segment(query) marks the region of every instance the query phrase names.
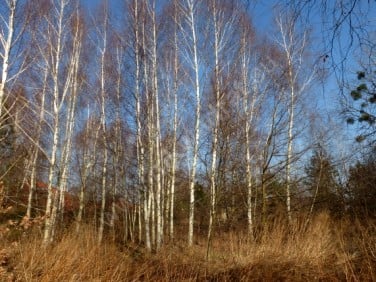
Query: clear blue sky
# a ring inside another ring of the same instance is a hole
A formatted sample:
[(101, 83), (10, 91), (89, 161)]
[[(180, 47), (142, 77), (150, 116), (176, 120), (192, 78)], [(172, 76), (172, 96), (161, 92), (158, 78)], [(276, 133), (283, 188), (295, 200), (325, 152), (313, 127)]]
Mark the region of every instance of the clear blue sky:
[[(357, 58), (360, 48), (354, 43), (355, 45), (350, 46), (351, 39), (346, 20), (344, 23), (337, 38), (332, 43), (330, 39), (332, 33), (333, 19), (324, 19), (321, 12), (317, 9), (308, 9), (303, 11), (307, 26), (312, 29), (313, 52), (317, 52), (318, 56), (327, 54), (330, 56), (322, 66), (327, 66), (327, 70), (330, 74), (323, 83), (317, 83), (312, 91), (318, 96), (317, 102), (321, 113), (324, 117), (333, 120), (327, 122), (338, 122), (337, 126), (342, 127), (342, 134), (348, 138), (350, 144), (357, 133), (354, 127), (348, 127), (343, 120), (339, 120), (338, 113), (340, 109), (339, 102), (341, 98), (337, 81), (343, 73), (346, 79), (351, 78), (358, 69)], [(274, 29), (273, 24), (273, 17), (276, 6), (280, 5), (286, 9), (286, 1), (268, 0), (260, 0), (256, 1), (250, 1), (249, 7), (257, 32), (269, 35), (273, 34)], [(368, 27), (367, 32), (376, 32), (376, 5), (368, 5), (367, 1), (363, 1), (357, 8), (356, 12), (360, 15), (353, 24), (363, 25)], [(108, 0), (113, 13), (121, 15), (124, 1), (114, 0)], [(103, 0), (81, 0), (85, 7), (92, 9), (98, 6)], [(338, 69), (338, 73), (334, 73), (331, 67), (335, 64), (338, 65), (345, 54), (344, 50), (348, 51), (347, 57), (343, 64), (344, 69)], [(330, 5), (334, 5), (337, 1), (328, 1), (328, 8), (331, 9)], [(166, 2), (166, 0), (157, 0), (157, 5)], [(333, 46), (332, 50), (328, 49)]]

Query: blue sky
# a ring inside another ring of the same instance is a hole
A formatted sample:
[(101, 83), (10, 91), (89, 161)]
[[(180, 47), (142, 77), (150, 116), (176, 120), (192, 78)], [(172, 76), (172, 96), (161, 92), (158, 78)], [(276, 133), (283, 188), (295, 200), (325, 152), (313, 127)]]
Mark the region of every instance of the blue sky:
[[(259, 0), (252, 3), (250, 1), (249, 9), (253, 19), (255, 26), (259, 33), (269, 34), (273, 34), (273, 15), (276, 5), (284, 5), (288, 1), (265, 0)], [(328, 30), (324, 31), (326, 27), (322, 27), (322, 19), (321, 19), (318, 11), (311, 10), (309, 13), (308, 25), (312, 28), (314, 41), (316, 39), (315, 45), (323, 50), (328, 43), (323, 41), (322, 35), (329, 32)], [(114, 0), (108, 0), (113, 12), (117, 12), (121, 13), (121, 6), (124, 1)], [(93, 9), (99, 5), (103, 0), (81, 0), (86, 8)], [(325, 90), (327, 92), (331, 92), (337, 87), (335, 77), (330, 77)], [(339, 42), (343, 45), (348, 41), (348, 39), (345, 33), (343, 33)], [(332, 100), (329, 96), (329, 108), (333, 108)], [(328, 65), (332, 59), (339, 61), (338, 57), (328, 59)], [(350, 65), (354, 65), (354, 61), (350, 57), (349, 61)], [(157, 5), (165, 1), (157, 0)], [(336, 42), (336, 47), (342, 47), (338, 46), (338, 42)], [(332, 55), (338, 55), (335, 51)], [(374, 14), (376, 16), (376, 9)], [(321, 52), (321, 50), (316, 51)]]
[[(340, 30), (338, 30), (338, 35), (332, 43), (331, 40), (333, 22), (332, 18), (324, 19), (321, 12), (316, 5), (316, 9), (312, 7), (303, 11), (305, 23), (312, 31), (312, 40), (313, 52), (323, 56), (327, 55), (329, 56), (322, 65), (328, 72), (328, 77), (321, 83), (316, 83), (312, 90), (317, 98), (316, 100), (321, 113), (328, 124), (333, 123), (341, 128), (341, 142), (344, 142), (344, 138), (348, 138), (348, 142), (351, 146), (354, 136), (358, 134), (354, 126), (347, 126), (338, 114), (340, 109), (339, 101), (341, 100), (341, 95), (338, 84), (338, 79), (341, 79), (342, 73), (345, 78), (351, 80), (355, 73), (359, 68), (357, 62), (357, 58), (360, 48), (355, 44), (349, 48), (349, 43), (351, 39), (349, 35), (348, 22), (344, 22)], [(271, 37), (275, 29), (273, 23), (274, 12), (277, 4), (285, 8), (288, 1), (264, 0), (250, 1), (249, 11), (251, 14), (256, 28), (259, 34), (265, 34)], [(376, 31), (376, 5), (367, 5), (368, 1), (364, 1), (355, 10), (361, 16), (353, 19), (353, 24), (359, 25), (363, 24), (369, 28), (367, 32)], [(114, 0), (108, 0), (113, 12), (121, 14), (124, 1)], [(81, 0), (87, 9), (92, 9), (98, 6), (103, 0)], [(335, 65), (339, 66), (345, 50), (348, 51), (347, 57), (342, 66), (344, 69), (337, 69), (337, 72), (333, 72), (332, 66)], [(329, 9), (332, 9), (334, 4), (340, 1), (328, 1)], [(165, 0), (157, 0), (157, 5), (166, 2)], [(333, 46), (332, 50), (329, 49)]]
[[(320, 83), (316, 83), (311, 90), (317, 98), (317, 105), (323, 120), (323, 130), (327, 130), (330, 135), (331, 144), (328, 144), (332, 153), (337, 159), (342, 158), (346, 154), (350, 157), (356, 157), (359, 150), (363, 147), (354, 141), (359, 132), (356, 124), (352, 125), (347, 125), (344, 117), (341, 113), (341, 103), (344, 97), (349, 98), (349, 93), (352, 86), (358, 83), (355, 78), (355, 73), (360, 69), (359, 64), (359, 58), (362, 53), (356, 37), (352, 39), (350, 35), (349, 25), (351, 19), (351, 24), (356, 27), (363, 27), (363, 35), (369, 35), (371, 32), (376, 40), (376, 2), (372, 1), (359, 1), (356, 6), (352, 18), (345, 18), (340, 29), (337, 30), (336, 37), (332, 40), (334, 21), (330, 13), (327, 18), (323, 17), (323, 12), (319, 8), (320, 1), (310, 1), (317, 6), (304, 10), (302, 19), (312, 31), (312, 51), (325, 56), (329, 56), (322, 65), (329, 75)], [(269, 35), (273, 34), (273, 11), (277, 5), (285, 5), (284, 8), (288, 8), (285, 1), (261, 0), (252, 6), (249, 12), (253, 15), (254, 23), (260, 33)], [(335, 11), (334, 15), (338, 18), (342, 15), (339, 7), (332, 6), (354, 1), (327, 1), (328, 10)], [(349, 81), (348, 87), (341, 92), (340, 87), (344, 80), (347, 84)], [(305, 1), (297, 1), (296, 3), (302, 3)], [(350, 8), (345, 6), (345, 10)]]

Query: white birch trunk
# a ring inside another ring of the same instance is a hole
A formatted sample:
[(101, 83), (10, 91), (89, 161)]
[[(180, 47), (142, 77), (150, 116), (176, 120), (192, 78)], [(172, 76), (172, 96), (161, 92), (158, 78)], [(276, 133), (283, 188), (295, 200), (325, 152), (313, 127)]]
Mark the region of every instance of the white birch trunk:
[(163, 238), (162, 211), (162, 177), (161, 179), (162, 171), (162, 165), (160, 137), (161, 132), (160, 127), (160, 115), (158, 83), (157, 62), (157, 32), (156, 28), (155, 7), (155, 0), (153, 3), (151, 10), (152, 23), (153, 27), (152, 52), (152, 61), (153, 83), (153, 99), (151, 103), (155, 102), (155, 147), (156, 169), (156, 196), (155, 200), (156, 206), (156, 216), (157, 220), (156, 237), (156, 247), (158, 250), (161, 246)]
[[(63, 150), (62, 170), (60, 182), (60, 190), (59, 207), (62, 217), (64, 213), (65, 201), (65, 194), (67, 190), (68, 181), (68, 177), (70, 170), (69, 161), (70, 163), (71, 155), (74, 129), (76, 118), (76, 104), (78, 92), (78, 71), (80, 58), (81, 48), (81, 35), (79, 35), (79, 28), (77, 25), (74, 37), (73, 55), (71, 61), (72, 77), (72, 81), (71, 94), (69, 98), (68, 113), (68, 118), (67, 122), (66, 131), (65, 146)], [(79, 21), (76, 22), (79, 23)]]
[(291, 168), (293, 160), (294, 146), (293, 142), (294, 136), (294, 122), (295, 108), (297, 103), (297, 99), (303, 92), (310, 83), (316, 71), (312, 71), (308, 76), (304, 77), (302, 76), (301, 72), (303, 65), (303, 57), (307, 44), (307, 32), (304, 31), (299, 35), (296, 28), (296, 24), (294, 20), (288, 19), (284, 16), (280, 15), (277, 19), (277, 23), (281, 37), (280, 43), (278, 42), (285, 54), (285, 60), (287, 69), (288, 91), (289, 98), (288, 101), (288, 126), (287, 141), (286, 164), (286, 206), (288, 219), (290, 223), (292, 219), (291, 210)]
[(138, 217), (137, 215), (138, 223), (138, 241), (141, 242), (142, 240), (142, 203), (143, 202), (139, 201), (137, 207), (137, 213)]
[[(60, 109), (63, 102), (63, 97), (61, 102), (60, 99), (59, 83), (60, 75), (60, 69), (62, 40), (63, 24), (64, 10), (67, 3), (63, 0), (60, 4), (60, 8), (58, 12), (58, 21), (57, 34), (56, 51), (53, 55), (54, 60), (53, 85), (53, 106), (54, 122), (52, 130), (53, 130), (53, 138), (50, 161), (50, 165), (48, 177), (48, 193), (46, 206), (45, 219), (45, 226), (43, 244), (46, 245), (52, 241), (52, 232), (54, 228), (55, 219), (52, 210), (54, 197), (53, 188), (53, 183), (56, 176), (55, 172), (57, 163), (57, 155), (59, 143), (60, 133)], [(49, 44), (53, 44), (51, 41)]]
[[(117, 76), (116, 99), (116, 106), (115, 113), (116, 117), (115, 134), (115, 148), (114, 165), (115, 169), (114, 174), (115, 179), (114, 180), (114, 185), (112, 195), (112, 205), (111, 209), (112, 211), (111, 215), (110, 226), (114, 234), (115, 221), (116, 215), (116, 195), (118, 190), (118, 186), (120, 181), (119, 171), (120, 159), (122, 150), (121, 147), (122, 143), (121, 130), (120, 107), (121, 99), (121, 80), (122, 72), (121, 65), (122, 53), (118, 46), (116, 50), (117, 54)], [(114, 238), (115, 240), (115, 233)]]
[[(134, 34), (135, 38), (134, 51), (136, 68), (135, 71), (135, 88), (136, 110), (137, 136), (136, 148), (137, 154), (138, 187), (140, 198), (139, 225), (139, 242), (142, 238), (141, 204), (144, 208), (144, 216), (145, 226), (149, 225), (146, 223), (148, 214), (147, 207), (147, 190), (144, 181), (144, 154), (145, 150), (144, 145), (142, 139), (142, 132), (143, 128), (141, 124), (141, 107), (140, 86), (141, 82), (140, 65), (140, 53), (139, 55), (140, 42), (139, 27), (138, 0), (134, 0), (133, 5)], [(151, 249), (150, 239), (148, 231), (145, 231), (147, 249)]]
[(170, 239), (173, 240), (174, 238), (174, 212), (175, 188), (176, 166), (176, 160), (177, 158), (176, 153), (177, 137), (178, 115), (178, 49), (177, 26), (177, 11), (176, 2), (174, 2), (174, 17), (175, 21), (174, 38), (174, 87), (173, 91), (174, 99), (174, 106), (173, 129), (172, 152), (171, 177), (170, 190), (169, 196), (170, 204), (169, 202), (170, 208), (169, 207), (170, 216), (169, 214), (170, 220), (169, 225)]
[(105, 213), (106, 201), (107, 179), (108, 153), (107, 143), (107, 139), (106, 132), (107, 134), (106, 117), (106, 107), (105, 88), (104, 65), (105, 47), (102, 51), (101, 62), (101, 118), (101, 127), (103, 135), (103, 146), (104, 144), (103, 153), (104, 153), (103, 160), (102, 174), (101, 195), (101, 206), (99, 227), (98, 238), (98, 242), (102, 243), (105, 221)]
[(102, 172), (101, 195), (101, 202), (100, 217), (98, 235), (98, 242), (101, 244), (103, 237), (105, 222), (106, 195), (107, 189), (107, 179), (108, 157), (107, 118), (107, 106), (106, 99), (107, 101), (106, 88), (105, 60), (105, 56), (107, 55), (107, 41), (108, 15), (107, 5), (104, 12), (103, 27), (103, 33), (101, 34), (102, 44), (103, 44), (100, 50), (101, 55), (100, 66), (101, 69), (100, 74), (100, 107), (101, 115), (100, 119), (102, 132), (103, 136), (103, 163)]
[(188, 246), (193, 246), (194, 221), (195, 203), (195, 188), (196, 174), (198, 155), (199, 142), (200, 136), (200, 122), (201, 100), (201, 94), (199, 76), (198, 49), (197, 42), (196, 27), (194, 9), (194, 5), (193, 0), (186, 0), (188, 7), (188, 15), (189, 26), (191, 34), (192, 39), (193, 59), (193, 68), (195, 75), (195, 89), (196, 103), (194, 144), (192, 165), (192, 169), (190, 177), (189, 189), (190, 191), (189, 214)]
[[(101, 194), (101, 201), (100, 218), (98, 236), (98, 242), (100, 243), (102, 242), (105, 223), (105, 213), (106, 201), (107, 179), (107, 174), (108, 158), (107, 139), (105, 135), (106, 133), (106, 126), (105, 117), (103, 116), (101, 121), (103, 133), (104, 134), (103, 138), (104, 144), (104, 151), (102, 173)], [(102, 107), (102, 115), (104, 114), (103, 110), (105, 106), (103, 104)], [(102, 103), (104, 102), (103, 100)]]
[(219, 35), (216, 0), (212, 0), (212, 12), (214, 28), (214, 59), (215, 67), (214, 71), (215, 81), (214, 89), (215, 93), (215, 118), (213, 131), (212, 156), (210, 179), (211, 188), (210, 191), (210, 198), (211, 202), (210, 209), (208, 233), (207, 244), (207, 251), (206, 258), (209, 259), (210, 247), (214, 223), (216, 212), (216, 196), (217, 166), (218, 134), (219, 130), (220, 108), (221, 97), (220, 93), (219, 72)]
[[(293, 84), (291, 84), (290, 101), (289, 113), (288, 130), (288, 141), (287, 148), (286, 171), (286, 204), (288, 219), (291, 224), (292, 219), (291, 214), (291, 194), (290, 196), (291, 190), (291, 164), (293, 152), (293, 137), (294, 115), (294, 107), (295, 93), (295, 89)], [(288, 65), (289, 71), (289, 78), (291, 78), (292, 74), (292, 67), (290, 64), (291, 62), (289, 61), (289, 67)]]
[(249, 101), (248, 78), (248, 71), (246, 53), (246, 48), (245, 37), (242, 40), (242, 53), (243, 51), (242, 58), (242, 83), (243, 101), (245, 117), (245, 135), (246, 157), (246, 172), (247, 194), (247, 207), (248, 229), (249, 235), (253, 238), (253, 216), (252, 207), (253, 209), (252, 202), (252, 189), (253, 191), (252, 182), (251, 162), (250, 145), (250, 124), (251, 122), (249, 110)]
[(2, 68), (0, 88), (0, 129), (2, 125), (1, 123), (3, 112), (3, 107), (5, 100), (5, 90), (8, 80), (8, 76), (10, 56), (11, 48), (12, 50), (14, 31), (14, 24), (16, 8), (17, 4), (17, 0), (8, 0), (7, 3), (9, 10), (9, 14), (8, 21), (6, 25), (8, 29), (6, 37), (5, 34), (0, 34), (1, 44), (2, 42), (3, 49), (1, 53), (2, 59), (3, 65), (2, 63)]
[[(147, 248), (150, 252), (152, 248), (152, 244), (154, 244), (155, 235), (154, 220), (154, 212), (153, 207), (154, 195), (153, 172), (154, 145), (153, 138), (153, 133), (154, 129), (153, 122), (154, 119), (153, 114), (154, 111), (153, 106), (153, 99), (151, 99), (149, 91), (149, 81), (148, 66), (145, 58), (145, 61), (143, 65), (145, 91), (147, 107), (147, 120), (148, 148), (149, 160), (148, 175), (148, 185), (146, 193), (145, 191), (144, 208), (145, 233), (146, 241)], [(145, 25), (143, 22), (142, 27), (142, 40), (143, 52), (145, 56), (147, 53), (147, 49), (146, 42)]]

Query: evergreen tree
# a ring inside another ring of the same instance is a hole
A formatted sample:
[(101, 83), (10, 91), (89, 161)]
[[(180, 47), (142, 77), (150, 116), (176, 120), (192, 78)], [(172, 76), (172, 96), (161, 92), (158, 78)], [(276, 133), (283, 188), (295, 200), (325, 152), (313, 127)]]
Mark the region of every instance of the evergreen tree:
[(333, 163), (331, 156), (327, 153), (323, 147), (319, 145), (312, 156), (308, 164), (305, 168), (306, 177), (305, 182), (311, 197), (311, 211), (316, 210), (314, 211), (326, 209), (332, 212), (338, 212), (340, 209), (340, 200), (339, 185), (337, 181), (338, 173)]
[(357, 162), (355, 166), (351, 167), (349, 171), (348, 187), (350, 194), (350, 205), (353, 210), (357, 213), (362, 213), (368, 215), (376, 215), (376, 177), (375, 173), (376, 167), (376, 153), (375, 148), (372, 153), (365, 158), (365, 160)]

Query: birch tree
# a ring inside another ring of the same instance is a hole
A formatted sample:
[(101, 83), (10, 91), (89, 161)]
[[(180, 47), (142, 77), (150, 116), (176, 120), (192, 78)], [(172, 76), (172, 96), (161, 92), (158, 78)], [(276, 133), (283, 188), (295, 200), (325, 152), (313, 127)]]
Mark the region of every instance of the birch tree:
[(100, 119), (103, 149), (103, 159), (101, 175), (101, 203), (99, 224), (98, 237), (98, 243), (102, 242), (105, 224), (105, 219), (106, 197), (108, 181), (107, 176), (109, 161), (109, 159), (107, 129), (108, 125), (107, 124), (108, 115), (107, 110), (108, 105), (107, 80), (106, 65), (108, 53), (108, 39), (109, 17), (108, 4), (107, 2), (103, 4), (102, 18), (102, 22), (100, 26), (96, 26), (97, 34), (97, 40), (96, 45), (98, 49), (99, 59), (99, 68), (100, 70), (98, 75), (99, 91), (99, 97)]
[(187, 27), (180, 24), (181, 29), (184, 36), (184, 53), (185, 58), (190, 65), (194, 74), (193, 82), (195, 97), (195, 115), (194, 138), (194, 143), (191, 164), (191, 170), (189, 178), (189, 189), (190, 193), (189, 208), (189, 215), (188, 246), (193, 246), (194, 225), (195, 203), (195, 189), (197, 165), (198, 160), (200, 136), (200, 124), (201, 102), (200, 66), (199, 63), (199, 46), (197, 30), (197, 26), (199, 6), (199, 2), (192, 0), (184, 0), (180, 5), (180, 9), (182, 14), (182, 18)]
[[(220, 137), (221, 116), (223, 121), (225, 120), (224, 115), (228, 110), (223, 110), (223, 105), (226, 104), (224, 100), (231, 100), (225, 95), (230, 93), (228, 85), (231, 84), (231, 75), (229, 69), (232, 69), (236, 58), (236, 50), (232, 42), (237, 39), (239, 35), (238, 28), (240, 27), (238, 22), (239, 14), (238, 5), (232, 2), (212, 0), (208, 2), (211, 19), (213, 42), (212, 46), (214, 55), (213, 58), (214, 62), (213, 67), (213, 83), (214, 104), (213, 108), (214, 112), (214, 123), (212, 126), (212, 154), (211, 158), (210, 179), (211, 208), (210, 210), (208, 236), (207, 257), (209, 256), (211, 238), (213, 232), (214, 222), (216, 218), (216, 213), (217, 197), (219, 185), (219, 175), (218, 158), (220, 151), (218, 146)], [(221, 155), (221, 162), (225, 160), (225, 156)], [(225, 176), (221, 179), (225, 182)]]
[(179, 75), (179, 70), (178, 51), (179, 53), (178, 44), (178, 7), (177, 1), (174, 1), (173, 4), (174, 33), (173, 38), (173, 50), (174, 54), (173, 56), (174, 60), (173, 61), (173, 104), (173, 123), (172, 156), (171, 173), (170, 196), (169, 210), (170, 212), (169, 216), (170, 218), (169, 227), (170, 237), (173, 241), (174, 237), (174, 217), (175, 195), (176, 169), (177, 163), (177, 138), (178, 116), (178, 96), (179, 80), (178, 73)]
[[(29, 60), (26, 59), (28, 51), (28, 49), (22, 46), (21, 42), (26, 36), (24, 35), (30, 31), (26, 29), (28, 23), (30, 19), (30, 8), (23, 0), (4, 0), (0, 5), (1, 10), (0, 21), (0, 100), (0, 131), (7, 132), (9, 118), (13, 118), (14, 126), (16, 131), (22, 132), (23, 130), (17, 116), (12, 117), (10, 109), (6, 105), (10, 96), (10, 95), (15, 96), (13, 92), (17, 92), (16, 87), (17, 83), (16, 82), (29, 66)], [(3, 179), (10, 169), (5, 165), (5, 171), (0, 171), (0, 179)], [(12, 97), (11, 101), (12, 107), (15, 106), (16, 97)], [(5, 144), (5, 138), (0, 137), (0, 145)]]
[(116, 212), (116, 196), (119, 190), (121, 175), (122, 168), (123, 166), (119, 163), (122, 159), (122, 152), (124, 151), (122, 139), (122, 133), (121, 108), (121, 100), (122, 102), (121, 92), (123, 69), (122, 64), (124, 57), (124, 51), (120, 39), (117, 38), (115, 43), (116, 45), (115, 58), (116, 69), (115, 76), (116, 74), (115, 81), (115, 134), (113, 143), (114, 158), (113, 162), (114, 172), (114, 179), (112, 193), (111, 217), (110, 222), (110, 226), (114, 232)]
[(9, 0), (5, 1), (6, 9), (8, 13), (8, 19), (1, 17), (3, 23), (0, 36), (0, 40), (1, 46), (0, 53), (2, 61), (1, 62), (1, 72), (0, 95), (0, 129), (2, 126), (2, 121), (3, 117), (4, 105), (6, 99), (5, 95), (6, 87), (9, 82), (9, 70), (11, 62), (11, 51), (14, 46), (15, 28), (15, 21), (17, 4), (17, 0)]
[(289, 18), (279, 15), (276, 20), (277, 25), (280, 37), (278, 43), (284, 53), (284, 59), (286, 66), (286, 74), (287, 84), (285, 90), (289, 97), (287, 104), (288, 106), (288, 126), (287, 141), (286, 164), (286, 206), (289, 223), (292, 219), (291, 210), (291, 186), (292, 166), (294, 150), (294, 135), (296, 105), (299, 99), (314, 77), (315, 72), (313, 70), (310, 74), (306, 74), (303, 72), (304, 62), (304, 56), (308, 47), (308, 31), (304, 30), (299, 32), (296, 26), (296, 18), (292, 16)]
[[(253, 157), (251, 154), (251, 142), (252, 137), (251, 126), (255, 126), (255, 122), (258, 109), (257, 102), (260, 106), (262, 98), (256, 96), (259, 94), (257, 85), (255, 84), (257, 80), (257, 73), (256, 66), (253, 72), (251, 68), (252, 58), (252, 41), (254, 36), (252, 28), (250, 25), (250, 20), (244, 15), (242, 15), (241, 20), (242, 29), (239, 54), (240, 58), (241, 78), (241, 93), (244, 117), (240, 120), (244, 120), (245, 150), (246, 174), (247, 196), (247, 207), (248, 229), (249, 234), (253, 239), (254, 227), (253, 202), (253, 172), (252, 165)], [(251, 85), (251, 72), (254, 76), (254, 83), (253, 88)]]
[[(263, 227), (266, 227), (268, 212), (268, 197), (272, 194), (268, 187), (272, 182), (281, 170), (285, 169), (286, 165), (285, 160), (282, 156), (287, 142), (285, 137), (287, 134), (288, 117), (284, 106), (285, 96), (284, 90), (285, 82), (284, 62), (281, 50), (269, 43), (265, 43), (259, 48), (263, 55), (258, 60), (256, 66), (252, 71), (252, 80), (251, 87), (253, 93), (258, 95), (261, 99), (261, 105), (258, 111), (260, 116), (257, 125), (258, 133), (260, 137), (255, 144), (257, 149), (257, 162), (259, 173), (258, 187), (261, 193), (261, 220)], [(254, 215), (258, 206), (254, 204)]]
[[(155, 178), (156, 182), (156, 209), (157, 225), (156, 248), (159, 249), (162, 243), (163, 237), (162, 200), (162, 170), (161, 141), (160, 109), (159, 100), (160, 100), (159, 93), (158, 75), (157, 54), (157, 29), (156, 14), (155, 1), (153, 0), (152, 3), (147, 3), (148, 12), (151, 16), (152, 32), (151, 49), (152, 71), (152, 82), (153, 88), (151, 100), (151, 103), (155, 105), (151, 108), (154, 108), (155, 120), (155, 128), (153, 125), (155, 132), (153, 135), (155, 136), (155, 159), (156, 163), (155, 166), (156, 174)], [(153, 123), (153, 119), (151, 119)]]
[(67, 106), (67, 113), (65, 133), (65, 139), (63, 143), (63, 150), (61, 160), (61, 173), (59, 177), (60, 194), (59, 199), (59, 211), (63, 216), (65, 203), (65, 193), (67, 192), (68, 180), (70, 174), (72, 150), (72, 145), (73, 141), (76, 118), (78, 93), (82, 84), (82, 79), (80, 79), (79, 65), (81, 61), (81, 56), (83, 36), (83, 31), (78, 7), (76, 7), (76, 12), (72, 21), (72, 53), (69, 65), (72, 71), (71, 78), (70, 93)]
[[(49, 12), (45, 16), (46, 30), (46, 34), (42, 35), (42, 38), (46, 38), (46, 42), (48, 50), (47, 54), (40, 53), (45, 60), (44, 64), (51, 74), (52, 87), (51, 100), (52, 104), (51, 115), (52, 122), (51, 127), (52, 141), (49, 159), (48, 186), (48, 193), (46, 207), (46, 213), (44, 237), (43, 244), (47, 244), (53, 240), (53, 231), (55, 226), (56, 214), (53, 210), (53, 205), (57, 205), (58, 197), (59, 193), (54, 193), (53, 187), (53, 183), (59, 183), (55, 181), (58, 179), (57, 168), (59, 161), (58, 150), (59, 152), (63, 132), (61, 126), (61, 115), (70, 92), (72, 75), (74, 68), (69, 68), (69, 72), (63, 74), (64, 60), (65, 51), (69, 51), (66, 45), (66, 41), (68, 30), (66, 25), (69, 19), (67, 15), (70, 5), (70, 0), (63, 0), (58, 3), (52, 3)], [(40, 48), (41, 52), (44, 52), (44, 48)]]
[(143, 62), (143, 79), (144, 91), (146, 106), (146, 117), (147, 139), (148, 168), (147, 177), (147, 182), (148, 186), (144, 202), (144, 219), (146, 240), (148, 249), (151, 250), (153, 245), (155, 245), (155, 211), (154, 206), (155, 202), (154, 179), (154, 158), (155, 154), (154, 125), (154, 106), (155, 106), (150, 89), (151, 88), (150, 83), (153, 83), (150, 79), (150, 71), (149, 73), (151, 56), (150, 48), (150, 41), (146, 38), (152, 38), (153, 35), (150, 35), (149, 30), (150, 25), (146, 25), (149, 23), (146, 19), (149, 17), (147, 11), (146, 3), (142, 2), (142, 17), (143, 21), (141, 25), (141, 41)]
[(219, 82), (219, 77), (220, 73), (219, 66), (219, 39), (220, 33), (218, 25), (218, 21), (217, 6), (216, 0), (213, 0), (211, 4), (212, 19), (213, 23), (214, 43), (214, 76), (215, 108), (214, 129), (213, 127), (212, 155), (210, 177), (210, 196), (211, 200), (209, 220), (208, 234), (207, 249), (207, 259), (208, 259), (213, 226), (213, 222), (215, 217), (216, 201), (216, 180), (218, 140), (219, 121), (221, 108), (221, 94), (220, 90), (221, 86)]
[(145, 228), (145, 239), (148, 250), (151, 250), (150, 234), (149, 227), (148, 192), (146, 188), (144, 176), (145, 172), (145, 150), (143, 138), (143, 134), (144, 128), (141, 122), (141, 93), (140, 88), (142, 83), (141, 62), (142, 57), (140, 53), (142, 47), (141, 44), (142, 41), (140, 31), (141, 33), (140, 12), (140, 5), (138, 0), (133, 0), (130, 5), (131, 15), (131, 25), (133, 38), (132, 45), (133, 43), (132, 49), (134, 53), (134, 62), (135, 66), (134, 71), (134, 85), (135, 107), (136, 131), (136, 143), (137, 165), (137, 181), (140, 198), (143, 199), (143, 205)]
[(137, 183), (139, 196), (142, 206), (143, 222), (139, 221), (144, 226), (139, 226), (139, 237), (144, 230), (144, 239), (147, 248), (150, 252), (155, 242), (155, 196), (154, 185), (156, 181), (154, 172), (157, 167), (155, 161), (156, 136), (155, 125), (155, 89), (158, 89), (158, 80), (156, 70), (156, 35), (154, 36), (153, 18), (154, 6), (148, 1), (133, 0), (129, 2), (130, 18), (130, 24), (132, 32), (132, 41), (130, 45), (132, 51), (133, 67), (132, 71), (134, 76), (133, 85), (136, 134), (137, 179)]

